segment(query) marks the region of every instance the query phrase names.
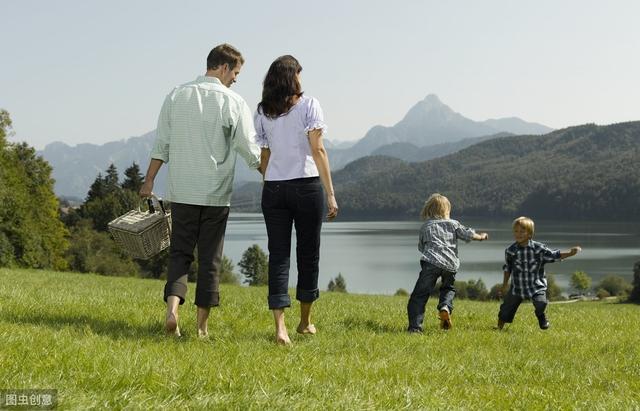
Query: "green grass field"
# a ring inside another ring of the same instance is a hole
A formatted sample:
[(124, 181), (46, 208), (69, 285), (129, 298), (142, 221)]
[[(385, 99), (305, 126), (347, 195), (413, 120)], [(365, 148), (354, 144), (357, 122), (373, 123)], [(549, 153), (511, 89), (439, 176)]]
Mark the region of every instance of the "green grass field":
[(406, 297), (323, 293), (313, 310), (318, 336), (296, 336), (297, 303), (287, 313), (293, 347), (277, 347), (272, 340), (272, 317), (266, 306), (266, 288), (222, 286), (221, 306), (211, 312), (209, 341), (196, 338), (193, 287), (181, 312), (182, 339), (166, 338), (162, 332), (164, 309), (161, 281), (54, 272), (0, 269), (0, 389), (57, 388), (60, 409), (420, 409), (600, 409), (623, 410), (640, 408), (640, 305), (593, 302), (549, 305), (548, 313), (552, 326), (548, 331), (539, 331), (531, 303), (522, 304), (514, 323), (502, 333), (493, 330), (499, 303), (457, 300), (452, 331), (439, 331), (434, 301), (428, 301), (429, 318), (423, 336), (404, 333)]

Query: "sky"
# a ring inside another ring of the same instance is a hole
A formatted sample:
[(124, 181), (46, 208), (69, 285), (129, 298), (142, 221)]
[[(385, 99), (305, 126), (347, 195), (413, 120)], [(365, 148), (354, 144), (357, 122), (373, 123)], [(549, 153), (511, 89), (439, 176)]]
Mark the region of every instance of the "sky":
[(415, 103), (434, 93), (452, 109), (475, 121), (514, 116), (556, 128), (587, 123), (607, 124), (640, 119), (640, 1), (547, 0), (527, 1), (470, 0), (466, 1), (396, 0), (251, 1), (77, 0), (0, 0), (0, 107), (9, 111), (15, 129), (11, 141), (25, 141), (39, 149), (54, 141), (101, 144), (153, 131), (164, 96), (174, 87), (205, 73), (207, 53), (217, 44), (228, 42), (243, 52), (246, 62), (233, 89), (244, 97), (253, 110), (259, 101), (263, 77), (274, 58), (292, 53), (303, 66), (302, 83), (305, 94), (319, 98), (329, 127), (327, 138), (334, 140), (361, 139), (373, 125), (395, 125)]

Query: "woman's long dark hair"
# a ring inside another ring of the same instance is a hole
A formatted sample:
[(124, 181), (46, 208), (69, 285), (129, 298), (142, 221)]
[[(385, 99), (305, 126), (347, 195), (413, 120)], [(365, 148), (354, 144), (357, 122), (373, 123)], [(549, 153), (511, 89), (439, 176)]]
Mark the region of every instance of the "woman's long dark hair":
[(301, 97), (303, 94), (297, 74), (301, 72), (302, 68), (297, 59), (290, 55), (285, 55), (276, 59), (269, 68), (263, 83), (262, 100), (258, 105), (258, 111), (270, 118), (275, 118), (288, 112), (293, 105), (293, 96)]

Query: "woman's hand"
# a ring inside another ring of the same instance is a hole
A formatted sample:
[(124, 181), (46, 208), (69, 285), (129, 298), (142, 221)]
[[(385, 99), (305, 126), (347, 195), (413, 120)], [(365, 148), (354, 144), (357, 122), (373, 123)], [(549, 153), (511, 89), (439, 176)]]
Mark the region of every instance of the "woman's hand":
[(338, 206), (334, 195), (332, 194), (331, 194), (327, 196), (328, 215), (327, 213), (327, 217), (330, 222), (331, 221), (337, 216), (338, 212)]

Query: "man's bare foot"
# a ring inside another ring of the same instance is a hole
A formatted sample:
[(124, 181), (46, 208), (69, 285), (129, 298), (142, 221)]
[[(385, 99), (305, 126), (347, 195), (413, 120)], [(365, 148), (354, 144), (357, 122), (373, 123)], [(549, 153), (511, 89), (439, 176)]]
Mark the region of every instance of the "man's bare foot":
[(198, 329), (198, 338), (204, 339), (208, 339), (209, 337), (208, 331), (206, 330), (204, 330)]
[(292, 343), (287, 333), (284, 334), (276, 334), (276, 343), (279, 345), (287, 346), (292, 345)]
[(499, 319), (497, 325), (492, 328), (495, 330), (502, 330), (505, 324), (505, 322)]
[(168, 335), (179, 337), (181, 336), (178, 324), (177, 314), (171, 313), (169, 313), (166, 318), (165, 325), (165, 330)]
[(297, 328), (297, 333), (302, 334), (306, 334), (315, 335), (317, 331), (314, 324), (308, 324), (305, 326), (304, 324), (300, 323)]

